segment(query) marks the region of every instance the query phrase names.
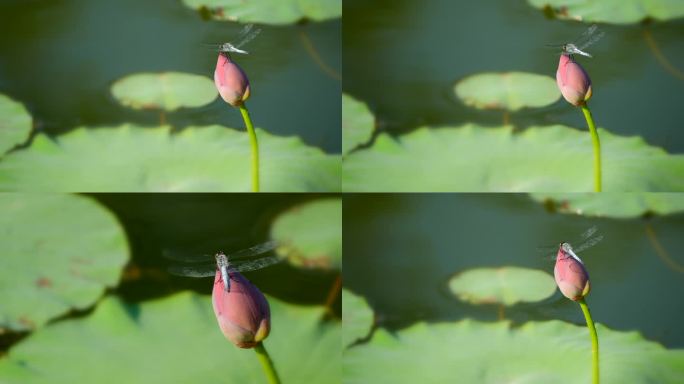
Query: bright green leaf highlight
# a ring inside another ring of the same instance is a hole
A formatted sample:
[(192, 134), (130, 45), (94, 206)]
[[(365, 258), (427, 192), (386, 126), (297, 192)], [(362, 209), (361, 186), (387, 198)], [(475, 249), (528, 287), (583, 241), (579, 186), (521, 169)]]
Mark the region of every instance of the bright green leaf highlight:
[(343, 94), (342, 99), (342, 125), (343, 153), (346, 154), (359, 145), (367, 142), (370, 140), (374, 126), (374, 118), (367, 106), (367, 105), (355, 99), (348, 95)]
[(526, 107), (541, 107), (549, 105), (555, 102), (561, 97), (555, 79), (547, 76), (530, 73), (518, 72), (506, 72), (504, 73), (481, 73), (469, 76), (457, 82), (454, 86), (454, 91), (457, 97), (467, 105), (479, 109), (504, 109), (512, 111), (516, 111)]
[[(590, 133), (559, 125), (529, 128), (517, 134), (511, 127), (489, 128), (468, 124), (460, 127), (436, 128), (423, 127), (396, 139), (382, 133), (371, 148), (356, 151), (346, 156), (343, 163), (343, 190), (348, 191), (424, 191), (428, 192), (451, 191), (558, 191), (579, 192), (592, 190), (592, 149)], [(602, 146), (603, 166), (603, 191), (684, 191), (684, 155), (670, 155), (660, 148), (649, 146), (641, 137), (621, 137), (599, 128)]]
[(127, 76), (116, 81), (111, 88), (112, 95), (123, 105), (136, 109), (162, 109), (168, 111), (173, 111), (182, 107), (197, 107), (205, 105), (213, 101), (218, 93), (213, 81), (207, 77), (193, 74), (173, 72), (165, 72), (161, 73), (139, 73)]
[[(123, 383), (267, 383), (254, 350), (238, 348), (224, 338), (220, 331), (212, 309), (211, 297), (187, 293), (182, 293), (164, 299), (138, 304), (127, 304), (114, 297), (107, 298), (97, 308), (93, 314), (81, 319), (69, 319), (47, 327), (12, 348), (8, 356), (0, 361), (0, 377), (10, 382), (67, 384), (82, 383), (118, 384)], [(272, 323), (270, 336), (264, 341), (283, 383), (340, 383), (340, 324), (333, 322), (320, 323), (323, 308), (297, 306), (269, 298)]]
[(556, 289), (556, 285), (553, 277), (544, 271), (515, 267), (503, 267), (499, 268), (480, 268), (467, 270), (452, 277), (448, 284), (450, 291), (461, 300), (474, 304), (502, 304), (510, 306), (520, 302), (534, 302), (543, 300), (553, 295)]
[(241, 0), (182, 0), (183, 4), (195, 10), (206, 6), (210, 11), (211, 17), (218, 20), (226, 20), (247, 23), (256, 23), (282, 25), (287, 24), (293, 24), (304, 19), (318, 21), (341, 17), (342, 13), (342, 0), (251, 0), (247, 1)]
[[(90, 129), (83, 127), (74, 130), (53, 140), (42, 134), (37, 135), (29, 149), (13, 152), (0, 162), (0, 190), (122, 192), (148, 191), (152, 192), (211, 191), (251, 191), (248, 135), (244, 132), (220, 126), (189, 127), (173, 135), (169, 127), (146, 128), (127, 124), (118, 127)], [(317, 148), (305, 146), (298, 137), (278, 137), (257, 128), (260, 150), (262, 191), (278, 192), (335, 191), (340, 190), (340, 156), (327, 155)]]
[(559, 212), (589, 216), (620, 218), (635, 218), (650, 213), (662, 215), (684, 212), (684, 194), (678, 193), (626, 193), (607, 195), (606, 194), (532, 194), (531, 196), (534, 200), (542, 202), (551, 200)]
[(342, 346), (346, 347), (354, 342), (367, 336), (370, 332), (373, 322), (373, 313), (366, 301), (363, 297), (357, 295), (346, 289), (342, 289), (342, 294), (343, 318)]
[[(421, 323), (393, 334), (381, 330), (374, 332), (371, 342), (346, 349), (343, 360), (343, 383), (472, 383), (494, 383), (583, 384), (591, 382), (591, 347), (587, 328), (557, 321), (527, 323), (513, 330), (508, 322), (487, 323), (465, 320), (454, 323), (428, 324)], [(667, 350), (659, 344), (645, 340), (638, 333), (613, 331), (599, 324), (597, 328), (600, 344), (601, 384), (634, 383), (680, 383), (684, 373), (684, 350)]]
[(15, 146), (24, 142), (27, 140), (32, 126), (32, 120), (30, 115), (23, 105), (0, 93), (0, 156), (7, 151)]
[(0, 242), (2, 249), (0, 260), (0, 333), (4, 328), (16, 331), (31, 330), (42, 326), (48, 321), (73, 309), (84, 309), (94, 304), (107, 287), (115, 286), (120, 277), (122, 268), (128, 259), (128, 248), (124, 232), (113, 215), (90, 198), (80, 196), (44, 194), (7, 194), (0, 194)]
[(289, 262), (297, 266), (308, 268), (341, 269), (342, 263), (342, 201), (339, 197), (312, 201), (292, 208), (282, 214), (274, 221), (271, 231), (272, 238), (284, 244), (281, 249), (288, 258)]
[(674, 19), (684, 16), (684, 3), (680, 0), (577, 0), (570, 1), (565, 0), (527, 0), (530, 5), (539, 9), (549, 6), (553, 9), (556, 17), (571, 20), (581, 20), (586, 23), (595, 22), (602, 22), (614, 24), (621, 24), (636, 23), (648, 18), (662, 21)]

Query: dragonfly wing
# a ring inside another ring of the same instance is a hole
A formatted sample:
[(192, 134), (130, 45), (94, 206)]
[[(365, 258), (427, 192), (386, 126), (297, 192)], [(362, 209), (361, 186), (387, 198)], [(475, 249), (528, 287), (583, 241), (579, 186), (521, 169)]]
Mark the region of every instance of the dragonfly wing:
[[(243, 46), (255, 38), (261, 31), (261, 29), (256, 29), (250, 33), (249, 30), (243, 35), (239, 38), (241, 39), (234, 47), (239, 48)], [(253, 24), (248, 25), (251, 27)]]
[(232, 261), (233, 259), (237, 259), (249, 257), (261, 254), (270, 251), (274, 249), (278, 246), (278, 241), (272, 240), (241, 250), (237, 251), (227, 255), (229, 261)]
[(193, 254), (192, 252), (170, 249), (162, 249), (162, 256), (167, 259), (182, 262), (206, 262), (214, 259), (214, 256), (207, 254)]
[(230, 263), (230, 268), (236, 271), (240, 272), (251, 271), (261, 269), (279, 262), (283, 260), (276, 256), (267, 257), (256, 259), (257, 260)]
[(584, 232), (580, 235), (581, 239), (582, 240), (590, 238), (593, 235), (598, 231), (598, 227), (597, 226), (593, 226), (589, 228)]
[(581, 252), (599, 243), (603, 239), (603, 235), (598, 235), (594, 237), (589, 239), (588, 240), (581, 244), (576, 248), (573, 250), (577, 253)]
[(586, 41), (580, 44), (579, 45), (579, 49), (585, 49), (591, 45), (592, 45), (601, 39), (605, 34), (603, 31), (601, 31), (593, 35)]
[(204, 266), (172, 266), (168, 268), (168, 272), (174, 275), (181, 276), (192, 277), (196, 277), (198, 278), (203, 277), (214, 276), (215, 274), (216, 268), (215, 264), (208, 264)]
[(558, 245), (554, 245), (556, 246), (540, 246), (536, 248), (536, 252), (538, 256), (539, 257), (544, 260), (554, 260), (556, 257), (558, 249)]
[(576, 40), (577, 41), (585, 39), (590, 36), (598, 29), (598, 25), (596, 24), (592, 24), (584, 31), (580, 35)]
[(245, 25), (240, 32), (239, 31), (238, 37), (241, 38), (246, 35), (251, 31), (254, 26), (253, 22), (249, 24)]

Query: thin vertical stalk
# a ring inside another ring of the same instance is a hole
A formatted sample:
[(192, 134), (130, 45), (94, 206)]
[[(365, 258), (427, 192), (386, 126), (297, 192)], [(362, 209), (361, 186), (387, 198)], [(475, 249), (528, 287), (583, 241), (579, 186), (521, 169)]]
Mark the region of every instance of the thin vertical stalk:
[(248, 110), (245, 104), (241, 103), (239, 107), (249, 135), (251, 148), (251, 167), (252, 189), (253, 192), (259, 192), (260, 188), (259, 187), (259, 154), (257, 138)]
[(272, 361), (262, 342), (259, 342), (254, 348), (255, 352), (256, 352), (260, 362), (270, 384), (280, 384), (280, 380), (274, 366)]
[(601, 160), (601, 154), (600, 143), (598, 134), (593, 118), (589, 109), (586, 103), (582, 103), (580, 106), (587, 122), (592, 139), (594, 159), (594, 192), (602, 192)]
[(588, 327), (590, 332), (592, 347), (592, 368), (593, 384), (599, 384), (599, 353), (598, 338), (596, 330), (588, 306), (583, 298), (578, 301), (582, 310)]

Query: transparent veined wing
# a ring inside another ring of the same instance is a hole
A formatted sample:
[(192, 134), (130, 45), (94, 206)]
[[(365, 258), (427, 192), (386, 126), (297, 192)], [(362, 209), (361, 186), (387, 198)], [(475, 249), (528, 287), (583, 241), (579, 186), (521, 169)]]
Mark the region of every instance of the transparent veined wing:
[(239, 37), (235, 40), (239, 42), (233, 45), (237, 48), (239, 48), (245, 45), (255, 38), (261, 31), (261, 28), (254, 29), (254, 24), (250, 24), (245, 26), (238, 36)]
[(589, 228), (581, 234), (579, 240), (582, 241), (583, 241), (589, 238), (599, 231), (597, 226), (593, 226)]
[[(226, 255), (229, 264), (229, 268), (239, 272), (257, 270), (278, 263), (282, 259), (276, 256), (267, 256), (255, 258), (255, 256), (268, 252), (276, 248), (279, 243), (273, 239)], [(214, 276), (216, 269), (216, 261), (199, 265), (174, 265), (167, 268), (169, 273), (180, 276), (195, 277), (203, 277)], [(209, 260), (215, 260), (215, 256), (203, 254), (198, 255), (192, 254), (187, 254), (180, 251), (173, 251), (165, 250), (163, 253), (166, 258), (176, 261), (190, 263), (205, 262)]]
[(244, 54), (248, 54), (249, 52), (240, 48), (247, 44), (257, 36), (262, 30), (259, 28), (254, 29), (254, 24), (249, 24), (243, 28), (236, 38), (231, 42), (219, 43), (207, 44), (203, 44), (211, 47), (217, 51), (222, 52), (239, 53)]
[[(570, 244), (573, 250), (573, 252), (578, 253), (582, 252), (594, 246), (603, 240), (604, 236), (600, 234), (597, 226), (593, 226), (582, 232), (577, 238), (568, 240), (563, 239), (559, 239)], [(543, 256), (544, 259), (551, 260), (555, 260), (559, 246), (557, 245), (538, 247), (537, 249)]]
[[(212, 240), (205, 244), (185, 249), (162, 249), (162, 256), (166, 259), (185, 263), (206, 262), (215, 260), (215, 254), (210, 254), (205, 252), (206, 249), (216, 249), (227, 248), (223, 246), (218, 246), (216, 240)], [(226, 255), (232, 259), (237, 259), (251, 257), (275, 249), (278, 245), (277, 241), (270, 240), (245, 249), (235, 251)]]
[(241, 272), (258, 270), (278, 263), (282, 261), (283, 259), (276, 256), (270, 256), (268, 257), (264, 257), (253, 260), (233, 262), (229, 262), (228, 269), (236, 271)]
[(166, 259), (174, 261), (187, 263), (206, 262), (214, 259), (214, 256), (209, 254), (203, 253), (196, 253), (191, 251), (175, 249), (162, 249), (162, 256)]
[(278, 242), (274, 240), (270, 240), (253, 246), (248, 248), (233, 252), (226, 255), (229, 261), (236, 259), (238, 259), (255, 256), (272, 250), (278, 246)]
[(603, 240), (603, 235), (597, 235), (592, 238), (587, 239), (587, 240), (572, 249), (576, 252), (574, 253), (579, 253), (584, 251), (592, 247), (597, 244)]
[(586, 49), (586, 48), (600, 40), (606, 33), (599, 29), (597, 25), (593, 24), (574, 42), (575, 46), (580, 49)]
[(577, 54), (589, 57), (594, 57), (583, 50), (600, 40), (605, 34), (602, 30), (600, 30), (596, 24), (593, 24), (584, 31), (573, 41), (563, 44), (558, 45), (546, 44), (550, 47), (560, 47), (564, 53), (571, 54)]
[(171, 266), (167, 268), (168, 272), (174, 275), (180, 276), (201, 278), (202, 277), (207, 277), (215, 275), (216, 267), (216, 263), (212, 264), (188, 266)]

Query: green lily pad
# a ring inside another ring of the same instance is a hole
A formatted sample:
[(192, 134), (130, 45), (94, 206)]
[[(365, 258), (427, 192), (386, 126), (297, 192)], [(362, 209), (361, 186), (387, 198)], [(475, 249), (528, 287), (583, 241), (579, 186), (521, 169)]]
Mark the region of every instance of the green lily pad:
[[(446, 383), (450, 382), (469, 383), (591, 383), (591, 347), (587, 328), (556, 321), (527, 323), (513, 330), (508, 322), (488, 323), (464, 320), (448, 324), (418, 324), (393, 334), (380, 330), (376, 331), (369, 343), (346, 349), (343, 359), (343, 376), (346, 383), (378, 382), (377, 377), (384, 383)], [(599, 338), (601, 383), (679, 383), (684, 375), (684, 350), (667, 350), (659, 344), (645, 340), (638, 333), (613, 331), (599, 324), (597, 330)]]
[[(0, 377), (10, 382), (35, 383), (140, 383), (267, 383), (254, 350), (238, 348), (226, 340), (219, 329), (212, 309), (211, 298), (191, 293), (182, 293), (164, 299), (138, 304), (127, 304), (116, 298), (109, 297), (98, 306), (93, 314), (81, 319), (71, 319), (51, 325), (37, 332), (11, 349), (7, 357), (0, 361)], [(340, 323), (319, 323), (324, 309), (287, 304), (269, 297), (272, 316), (271, 334), (264, 342), (283, 383), (340, 383)]]
[(373, 313), (364, 298), (353, 293), (346, 289), (342, 289), (342, 295), (343, 317), (342, 322), (343, 326), (342, 333), (342, 343), (343, 347), (347, 347), (354, 342), (365, 337), (370, 333), (373, 322)]
[(212, 79), (199, 75), (175, 72), (163, 72), (161, 73), (137, 73), (121, 78), (114, 83), (111, 88), (112, 95), (123, 105), (136, 109), (162, 109), (168, 111), (173, 111), (183, 107), (200, 107), (213, 101), (217, 97), (218, 92)]
[[(436, 128), (424, 127), (395, 139), (386, 134), (380, 134), (373, 146), (347, 155), (343, 162), (343, 187), (345, 191), (498, 191), (569, 191), (591, 191), (593, 187), (592, 145), (589, 132), (559, 125), (529, 128), (519, 133), (514, 133), (512, 127), (486, 128), (471, 123), (460, 127)], [(670, 155), (660, 148), (648, 146), (641, 137), (621, 137), (599, 128), (602, 146), (603, 191), (684, 191), (684, 155)]]
[(480, 73), (469, 76), (457, 82), (454, 86), (454, 91), (457, 97), (467, 105), (479, 109), (504, 109), (512, 111), (516, 111), (526, 107), (541, 107), (549, 105), (557, 101), (560, 97), (560, 92), (554, 79), (548, 76), (521, 72), (505, 72), (503, 73)]
[[(220, 126), (190, 127), (172, 135), (170, 127), (143, 128), (135, 125), (125, 124), (117, 127), (92, 129), (81, 127), (59, 137), (55, 141), (40, 133), (28, 149), (13, 152), (0, 162), (0, 190), (122, 192), (145, 191), (251, 191), (250, 166), (250, 147), (247, 133)], [(257, 130), (260, 150), (261, 187), (263, 191), (335, 191), (340, 189), (340, 156), (324, 154), (320, 149), (306, 146), (296, 137), (286, 138), (275, 136), (263, 130)]]
[(207, 14), (214, 19), (234, 21), (245, 23), (258, 23), (279, 25), (292, 24), (304, 19), (318, 21), (341, 17), (342, 13), (342, 0), (251, 0), (247, 1), (241, 0), (182, 0), (183, 4), (191, 8), (199, 10), (203, 8), (211, 11)]
[(0, 194), (0, 242), (3, 248), (0, 263), (0, 333), (6, 330), (21, 331), (36, 329), (52, 319), (62, 315), (73, 309), (83, 309), (92, 305), (102, 294), (106, 287), (114, 286), (119, 280), (123, 266), (128, 260), (127, 242), (123, 230), (113, 215), (90, 198), (80, 196), (44, 194)]
[(271, 229), (271, 237), (285, 244), (276, 251), (286, 256), (288, 261), (293, 265), (306, 268), (341, 269), (342, 263), (342, 201), (339, 197), (312, 201), (292, 208), (285, 212), (275, 219)]
[(553, 277), (547, 273), (543, 271), (517, 267), (503, 267), (499, 268), (482, 268), (470, 269), (453, 276), (448, 283), (449, 289), (461, 300), (474, 304), (502, 304), (508, 306), (521, 302), (534, 302), (541, 301), (553, 295), (556, 289), (556, 285)]
[(618, 218), (630, 218), (639, 217), (650, 213), (662, 215), (684, 212), (684, 195), (677, 193), (626, 193), (607, 195), (590, 193), (592, 194), (531, 194), (532, 199), (541, 202), (552, 201), (556, 210), (562, 213)]
[(543, 9), (550, 7), (555, 17), (562, 19), (579, 20), (586, 22), (600, 22), (618, 24), (636, 23), (648, 18), (662, 21), (674, 19), (684, 16), (684, 2), (677, 0), (577, 0), (570, 1), (565, 0), (528, 0), (529, 4), (536, 8)]
[(343, 94), (342, 99), (342, 125), (343, 153), (348, 153), (359, 145), (369, 141), (371, 137), (374, 125), (374, 118), (366, 104), (359, 101), (348, 95)]
[(31, 116), (23, 105), (0, 93), (0, 156), (4, 153), (27, 140), (32, 127), (32, 120)]

